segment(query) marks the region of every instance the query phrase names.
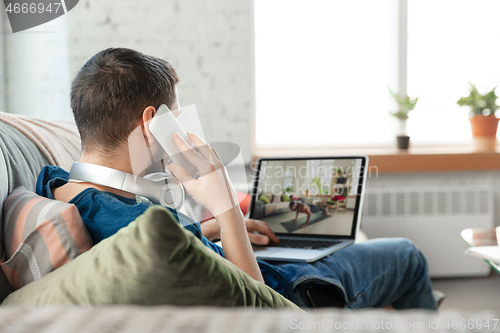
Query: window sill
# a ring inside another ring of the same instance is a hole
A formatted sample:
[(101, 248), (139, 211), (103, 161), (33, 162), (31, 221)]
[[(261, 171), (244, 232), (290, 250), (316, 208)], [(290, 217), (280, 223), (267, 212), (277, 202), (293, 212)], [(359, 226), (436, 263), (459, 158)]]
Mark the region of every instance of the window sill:
[[(401, 152), (394, 148), (310, 148), (296, 149), (286, 148), (274, 149), (264, 148), (255, 150), (253, 155), (257, 158), (266, 157), (288, 157), (311, 156), (335, 156), (358, 155), (368, 155), (370, 159), (369, 163), (370, 167), (377, 167), (379, 173), (414, 172), (464, 171), (489, 170), (500, 170), (500, 150), (498, 146), (495, 152), (475, 152), (471, 146), (454, 146), (450, 147), (440, 146), (434, 146), (432, 147), (417, 147), (411, 148), (406, 152)], [(372, 173), (376, 170), (371, 169)]]

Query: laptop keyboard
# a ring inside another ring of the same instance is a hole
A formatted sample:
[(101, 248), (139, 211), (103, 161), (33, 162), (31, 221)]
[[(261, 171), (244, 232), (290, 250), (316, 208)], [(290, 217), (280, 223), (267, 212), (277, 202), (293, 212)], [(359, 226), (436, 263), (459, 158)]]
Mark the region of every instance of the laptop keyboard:
[(288, 248), (314, 249), (324, 249), (333, 246), (342, 242), (342, 240), (313, 240), (291, 239), (286, 238), (284, 239), (280, 238), (280, 243), (274, 243), (268, 246)]

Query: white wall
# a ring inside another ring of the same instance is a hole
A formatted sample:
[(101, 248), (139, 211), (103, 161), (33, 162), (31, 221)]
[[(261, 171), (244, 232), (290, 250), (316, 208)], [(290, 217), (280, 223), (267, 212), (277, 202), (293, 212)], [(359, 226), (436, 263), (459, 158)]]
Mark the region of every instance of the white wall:
[(253, 6), (250, 0), (239, 1), (223, 0), (186, 0), (180, 1), (146, 0), (142, 1), (130, 0), (82, 0), (67, 16), (69, 35), (70, 74), (72, 79), (86, 60), (99, 51), (109, 47), (127, 47), (168, 60), (177, 71), (181, 80), (178, 87), (181, 105), (196, 104), (203, 125), (206, 138), (210, 141), (231, 141), (241, 146), (246, 163), (250, 163), (251, 122), (254, 99), (253, 38)]
[(69, 98), (70, 82), (68, 57), (67, 28), (64, 15), (41, 26), (13, 34), (4, 11), (1, 16), (2, 26), (3, 51), (2, 58), (4, 66), (0, 72), (2, 76), (3, 100), (0, 100), (0, 110), (12, 113), (41, 117), (45, 119), (68, 119), (72, 117)]

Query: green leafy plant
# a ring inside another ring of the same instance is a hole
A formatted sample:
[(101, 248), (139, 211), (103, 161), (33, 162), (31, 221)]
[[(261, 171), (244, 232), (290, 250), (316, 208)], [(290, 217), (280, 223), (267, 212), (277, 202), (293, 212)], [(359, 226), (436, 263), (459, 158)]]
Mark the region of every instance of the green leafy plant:
[(321, 186), (321, 180), (320, 176), (313, 178), (309, 185), (309, 188), (311, 188), (311, 184), (312, 185), (316, 186), (318, 192), (321, 194), (322, 187)]
[(475, 85), (469, 82), (471, 87), (469, 96), (460, 98), (456, 103), (460, 106), (466, 106), (470, 107), (472, 116), (478, 115), (482, 115), (486, 116), (490, 115), (494, 115), (495, 111), (499, 109), (499, 106), (495, 103), (498, 97), (495, 92), (497, 87), (495, 87), (485, 94), (480, 94)]
[(396, 111), (389, 111), (390, 114), (395, 117), (401, 120), (406, 120), (410, 117), (408, 115), (410, 111), (412, 111), (415, 107), (418, 101), (418, 98), (411, 99), (409, 96), (400, 96), (399, 94), (395, 93), (389, 88), (388, 88), (391, 95), (398, 106), (398, 110)]

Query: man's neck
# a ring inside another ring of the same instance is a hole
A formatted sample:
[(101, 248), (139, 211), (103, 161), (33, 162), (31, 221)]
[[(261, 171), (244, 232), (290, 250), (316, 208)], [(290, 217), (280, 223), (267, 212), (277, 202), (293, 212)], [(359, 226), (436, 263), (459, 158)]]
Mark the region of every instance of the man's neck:
[[(128, 173), (132, 173), (132, 168), (127, 156), (123, 156), (119, 152), (111, 154), (87, 153), (84, 151), (79, 161), (79, 162), (92, 164), (106, 167), (120, 171)], [(124, 197), (131, 198), (135, 198), (135, 194), (110, 187), (96, 184), (88, 182), (79, 182), (79, 184), (84, 185), (88, 185), (88, 187), (93, 187), (99, 190), (104, 191), (110, 192)]]

